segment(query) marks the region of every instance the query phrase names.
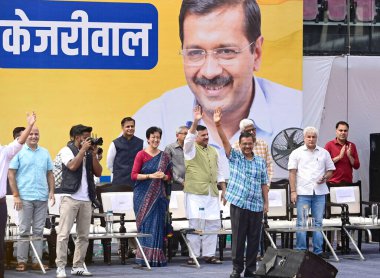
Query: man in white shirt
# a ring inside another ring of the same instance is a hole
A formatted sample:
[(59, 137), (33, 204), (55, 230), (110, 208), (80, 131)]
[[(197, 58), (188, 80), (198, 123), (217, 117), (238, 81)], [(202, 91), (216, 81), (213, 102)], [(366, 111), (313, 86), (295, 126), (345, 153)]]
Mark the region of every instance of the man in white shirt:
[(71, 274), (81, 276), (89, 276), (93, 275), (84, 267), (84, 261), (87, 250), (92, 211), (92, 202), (96, 202), (94, 176), (101, 176), (102, 168), (96, 156), (98, 147), (91, 143), (90, 135), (93, 128), (80, 125), (76, 125), (73, 130), (74, 140), (69, 142), (67, 146), (60, 151), (62, 162), (62, 180), (61, 191), (69, 195), (62, 197), (60, 208), (60, 215), (56, 247), (57, 253), (56, 263), (57, 267), (57, 278), (66, 277), (65, 267), (67, 263), (67, 249), (70, 232), (76, 219), (76, 243)]
[(20, 137), (16, 138), (13, 142), (8, 145), (2, 146), (0, 144), (0, 278), (4, 277), (4, 240), (7, 217), (6, 193), (7, 189), (7, 175), (10, 162), (15, 155), (20, 151), (28, 136), (33, 127), (36, 120), (36, 115), (33, 111), (31, 114), (27, 113), (27, 122), (28, 124), (25, 130), (21, 133)]
[[(291, 191), (291, 202), (297, 204), (297, 227), (300, 227), (306, 223), (302, 221), (303, 209), (311, 209), (311, 215), (315, 220), (315, 227), (322, 227), (322, 223), (325, 206), (325, 195), (330, 193), (325, 182), (332, 176), (335, 167), (329, 153), (324, 149), (316, 145), (318, 134), (318, 130), (313, 127), (306, 127), (303, 132), (305, 145), (298, 148), (291, 153), (288, 164), (289, 176), (289, 180)], [(321, 232), (313, 232), (313, 252), (318, 255), (324, 258), (328, 258), (328, 255), (322, 252), (323, 238)], [(297, 232), (297, 241), (296, 248), (300, 250), (306, 250), (306, 232)]]
[[(166, 145), (172, 141), (177, 127), (183, 125), (192, 120), (192, 108), (198, 104), (202, 106), (204, 115), (200, 124), (207, 127), (210, 135), (210, 144), (222, 147), (213, 122), (213, 112), (216, 107), (223, 107), (226, 136), (232, 144), (240, 138), (239, 121), (245, 118), (251, 119), (255, 122), (257, 130), (257, 136), (266, 141), (269, 146), (276, 135), (285, 128), (294, 127), (300, 127), (302, 122), (302, 92), (271, 81), (253, 76), (252, 73), (259, 70), (261, 62), (263, 49), (263, 38), (261, 34), (261, 19), (259, 7), (255, 0), (241, 1), (197, 0), (183, 0), (180, 13), (180, 35), (185, 77), (189, 85), (174, 89), (151, 101), (141, 108), (134, 116), (139, 125), (136, 135), (142, 137), (146, 129), (151, 126), (159, 126), (165, 131), (161, 140), (161, 144)], [(276, 170), (276, 175), (281, 173)]]

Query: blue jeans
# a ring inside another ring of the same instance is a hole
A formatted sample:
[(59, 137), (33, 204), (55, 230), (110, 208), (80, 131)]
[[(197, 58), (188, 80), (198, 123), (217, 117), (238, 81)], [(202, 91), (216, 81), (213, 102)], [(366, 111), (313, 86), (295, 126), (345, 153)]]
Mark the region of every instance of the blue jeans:
[[(306, 204), (311, 210), (311, 214), (314, 219), (315, 217), (315, 227), (322, 227), (322, 223), (325, 206), (325, 195), (298, 195), (297, 200), (297, 227), (302, 227), (302, 209)], [(323, 235), (319, 232), (313, 232), (313, 251), (316, 255), (322, 253)], [(301, 250), (306, 250), (306, 232), (297, 232), (296, 235), (297, 238), (296, 243), (296, 249)]]

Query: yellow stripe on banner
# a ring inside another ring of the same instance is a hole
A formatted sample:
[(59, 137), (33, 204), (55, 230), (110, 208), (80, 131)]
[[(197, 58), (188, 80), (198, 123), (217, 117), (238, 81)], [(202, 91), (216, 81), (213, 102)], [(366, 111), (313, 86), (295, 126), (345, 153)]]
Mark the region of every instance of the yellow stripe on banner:
[(301, 30), (303, 29), (303, 21), (302, 2), (297, 2), (289, 1), (280, 5), (265, 5), (261, 6), (262, 20), (262, 32), (266, 40), (271, 40), (271, 41), (283, 38), (283, 37)]
[(281, 39), (274, 41), (269, 41), (267, 39), (264, 43), (264, 48), (263, 52), (262, 65), (260, 71), (255, 75), (272, 80), (274, 80), (278, 83), (297, 89), (302, 90), (302, 55), (302, 33), (302, 29)]
[(303, 11), (303, 1), (298, 1), (265, 0), (259, 1), (262, 17), (262, 34), (264, 38), (263, 51), (263, 56), (261, 68), (257, 75), (264, 77), (290, 87), (302, 90), (302, 66), (303, 44)]

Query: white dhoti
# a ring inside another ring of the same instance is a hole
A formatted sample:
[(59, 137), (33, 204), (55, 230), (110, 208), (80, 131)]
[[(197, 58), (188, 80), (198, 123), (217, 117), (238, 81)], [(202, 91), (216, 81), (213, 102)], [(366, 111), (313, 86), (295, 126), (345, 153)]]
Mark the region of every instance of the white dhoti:
[[(214, 197), (210, 195), (200, 195), (185, 193), (185, 206), (187, 218), (189, 219), (189, 227), (194, 229), (198, 229), (199, 217), (199, 208), (204, 208), (205, 226), (204, 231), (215, 231), (220, 230), (221, 225), (220, 218), (220, 210), (218, 197)], [(215, 255), (217, 243), (217, 234), (213, 235), (201, 236), (189, 234), (188, 233), (187, 238), (193, 251), (195, 256), (199, 257), (202, 249), (202, 256), (210, 257)]]

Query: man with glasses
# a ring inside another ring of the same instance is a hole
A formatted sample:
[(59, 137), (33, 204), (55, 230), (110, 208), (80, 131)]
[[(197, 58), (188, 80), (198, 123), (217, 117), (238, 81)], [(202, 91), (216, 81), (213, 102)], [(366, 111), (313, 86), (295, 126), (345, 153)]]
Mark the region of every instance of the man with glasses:
[[(317, 145), (318, 131), (315, 127), (307, 127), (303, 129), (304, 140), (305, 144), (294, 150), (290, 155), (288, 163), (289, 177), (289, 182), (291, 193), (291, 202), (297, 206), (297, 227), (302, 227), (302, 215), (303, 209), (310, 209), (312, 218), (315, 218), (315, 227), (322, 227), (323, 216), (325, 209), (326, 195), (330, 193), (326, 183), (331, 177), (335, 168), (334, 164), (328, 152)], [(313, 231), (313, 252), (322, 258), (329, 259), (329, 254), (323, 251), (323, 234), (319, 231)], [(300, 231), (296, 233), (296, 249), (301, 250), (307, 250), (306, 232)]]
[(252, 132), (242, 132), (239, 138), (239, 150), (232, 148), (225, 134), (222, 125), (222, 108), (216, 108), (213, 119), (227, 156), (229, 161), (230, 171), (230, 180), (226, 192), (224, 202), (230, 202), (230, 209), (232, 236), (232, 255), (233, 271), (229, 278), (239, 278), (244, 269), (244, 277), (255, 277), (254, 273), (256, 270), (256, 258), (258, 251), (263, 213), (268, 212), (268, 192), (269, 192), (267, 171), (264, 159), (256, 155), (253, 150), (255, 140)]
[[(256, 137), (256, 128), (252, 119), (244, 119), (242, 120), (241, 120), (239, 125), (240, 131), (241, 133), (246, 132), (252, 134), (252, 137), (254, 141), (253, 149), (253, 153), (258, 156), (262, 157), (266, 163), (268, 177), (269, 179), (268, 185), (269, 187), (273, 176), (273, 166), (271, 156), (269, 150), (268, 144), (263, 140), (259, 138)], [(239, 141), (236, 141), (233, 145), (234, 150), (235, 149), (240, 150)]]
[(259, 7), (255, 0), (240, 1), (236, 0), (183, 0), (179, 17), (180, 36), (185, 75), (188, 85), (168, 92), (159, 98), (148, 103), (135, 114), (135, 118), (145, 126), (141, 126), (141, 132), (151, 125), (161, 126), (165, 132), (162, 138), (163, 143), (171, 141), (170, 134), (174, 134), (175, 128), (192, 119), (192, 108), (196, 105), (203, 107), (204, 115), (200, 124), (207, 126), (210, 136), (210, 144), (220, 146), (220, 140), (213, 122), (213, 112), (216, 107), (223, 107), (225, 123), (225, 133), (230, 142), (234, 142), (238, 140), (240, 133), (238, 126), (241, 119), (250, 117), (256, 123), (257, 135), (269, 143), (284, 128), (301, 126), (302, 118), (302, 96), (301, 92), (264, 79), (253, 76), (253, 72), (259, 70), (263, 51), (263, 37), (261, 33), (261, 17)]
[[(185, 176), (186, 168), (185, 170), (184, 154), (183, 147), (185, 138), (188, 133), (188, 126), (180, 126), (176, 131), (176, 135), (177, 141), (165, 147), (165, 152), (168, 153), (171, 159), (173, 168), (171, 173), (173, 173), (171, 191), (182, 191), (184, 188)], [(175, 231), (173, 237), (172, 242), (172, 246), (174, 247), (172, 256), (174, 256), (178, 250), (178, 243), (182, 244), (181, 245), (181, 255), (187, 257), (188, 253), (185, 242), (183, 240), (179, 232)]]
[[(10, 161), (8, 174), (9, 182), (14, 198), (14, 208), (18, 211), (19, 227), (19, 236), (27, 236), (31, 235), (31, 228), (33, 235), (42, 238), (45, 225), (48, 208), (48, 198), (52, 207), (55, 203), (54, 191), (55, 187), (53, 171), (53, 164), (48, 150), (39, 145), (40, 133), (38, 127), (33, 127), (22, 150)], [(29, 242), (26, 241), (17, 243), (17, 262), (16, 271), (26, 271), (29, 251)], [(43, 243), (41, 239), (34, 242), (39, 259), (42, 257)], [(40, 270), (40, 266), (38, 262), (38, 258), (33, 253), (31, 270)], [(50, 268), (46, 265), (43, 265), (46, 271)]]
[(35, 123), (36, 119), (36, 114), (33, 112), (27, 115), (27, 122), (28, 124), (24, 131), (20, 134), (21, 135), (8, 145), (0, 145), (0, 278), (4, 278), (4, 259), (5, 255), (4, 240), (6, 227), (7, 217), (6, 191), (7, 189), (7, 175), (9, 167), (10, 162), (15, 155), (21, 150)]
[[(240, 121), (239, 127), (241, 134), (245, 132), (252, 135), (253, 143), (253, 147), (252, 152), (253, 150), (254, 155), (263, 158), (266, 163), (266, 168), (268, 180), (267, 188), (270, 188), (270, 183), (272, 179), (273, 175), (273, 166), (271, 157), (268, 145), (265, 141), (261, 139), (256, 137), (256, 128), (252, 119), (244, 119)], [(240, 150), (240, 146), (239, 141), (236, 141), (232, 147), (237, 150)], [(262, 258), (260, 254), (257, 256), (257, 260), (261, 260)], [(261, 250), (261, 255), (264, 252)], [(261, 239), (261, 234), (260, 237)]]
[(184, 186), (185, 176), (185, 166), (183, 148), (185, 138), (188, 133), (188, 126), (181, 126), (176, 130), (176, 135), (177, 141), (169, 145), (165, 148), (165, 152), (167, 152), (170, 156), (173, 166), (172, 190), (183, 190)]

